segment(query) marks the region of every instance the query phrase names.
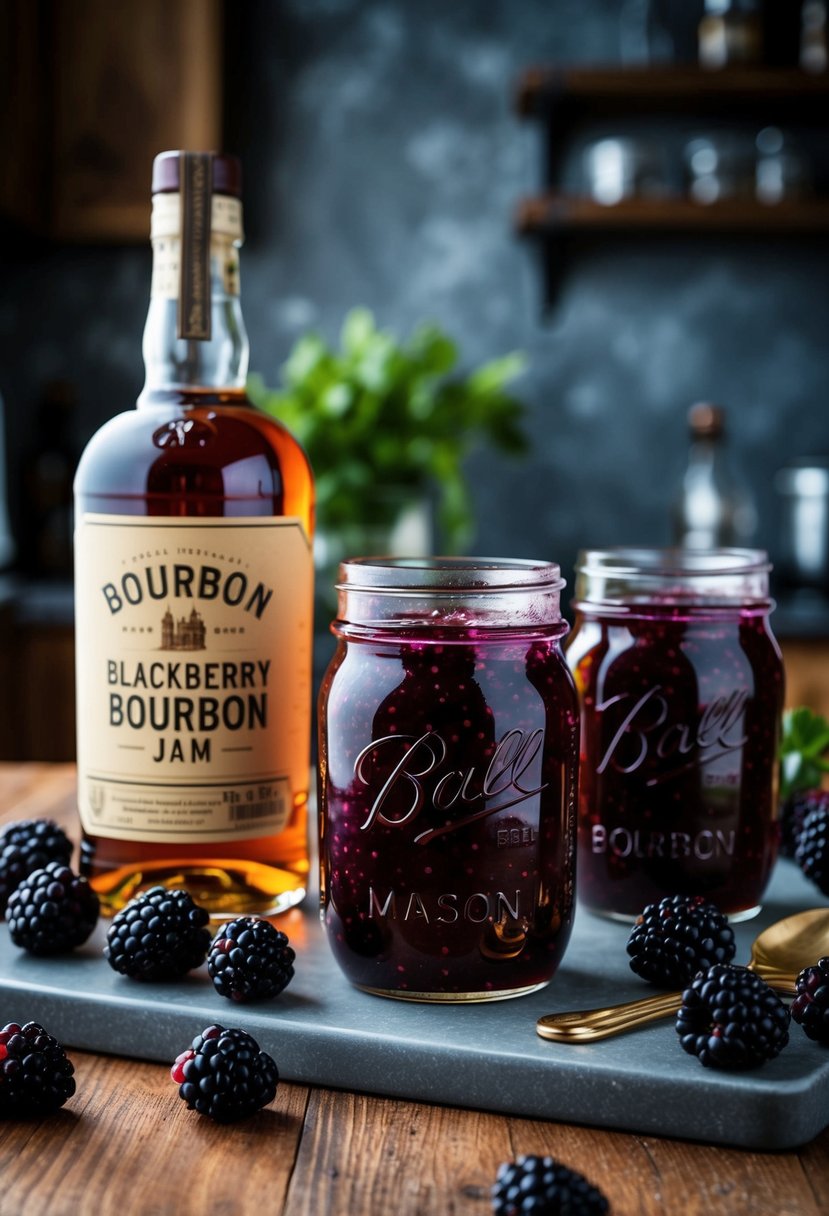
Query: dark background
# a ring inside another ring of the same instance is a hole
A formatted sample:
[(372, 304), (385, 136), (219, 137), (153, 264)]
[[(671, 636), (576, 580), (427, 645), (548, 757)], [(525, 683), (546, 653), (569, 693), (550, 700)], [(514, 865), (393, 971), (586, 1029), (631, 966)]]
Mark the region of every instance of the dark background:
[[(373, 308), (381, 325), (404, 334), (424, 318), (435, 319), (459, 341), (465, 367), (517, 348), (528, 354), (530, 370), (516, 388), (527, 405), (531, 453), (519, 462), (481, 451), (471, 461), (480, 553), (558, 559), (570, 580), (576, 548), (614, 543), (665, 543), (669, 538), (669, 508), (687, 457), (685, 413), (694, 399), (714, 399), (727, 407), (733, 454), (756, 495), (760, 516), (759, 543), (776, 549), (777, 506), (771, 478), (788, 458), (828, 451), (829, 307), (826, 248), (823, 240), (759, 239), (733, 244), (721, 239), (613, 240), (582, 247), (561, 274), (553, 306), (545, 316), (542, 265), (537, 249), (513, 236), (515, 202), (543, 185), (542, 126), (516, 117), (513, 94), (520, 72), (532, 63), (630, 63), (644, 51), (635, 20), (644, 3), (595, 0), (248, 0), (228, 6), (225, 40), (225, 145), (244, 160), (247, 239), (242, 262), (242, 290), (254, 369), (272, 384), (294, 339), (309, 327), (335, 338), (345, 312), (357, 303)], [(4, 222), (0, 228), (0, 390), (4, 400), (11, 515), (18, 540), (25, 531), (25, 461), (41, 439), (38, 405), (47, 381), (71, 380), (78, 399), (69, 426), (76, 448), (110, 415), (131, 408), (142, 383), (141, 336), (150, 287), (149, 246), (64, 246)]]

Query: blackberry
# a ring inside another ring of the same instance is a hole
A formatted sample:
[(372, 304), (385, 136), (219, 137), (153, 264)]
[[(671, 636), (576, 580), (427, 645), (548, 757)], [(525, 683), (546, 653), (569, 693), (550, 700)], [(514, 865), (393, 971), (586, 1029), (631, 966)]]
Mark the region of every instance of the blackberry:
[(795, 854), (795, 859), (805, 876), (815, 884), (824, 895), (829, 895), (829, 809), (819, 805), (808, 811), (804, 819)]
[(829, 790), (815, 789), (794, 791), (781, 805), (780, 816), (781, 839), (780, 844), (780, 854), (794, 859), (801, 830), (807, 814), (812, 810), (818, 808), (829, 809)]
[(796, 982), (796, 996), (790, 1007), (791, 1016), (796, 1023), (800, 1025), (809, 1039), (829, 1045), (829, 957), (822, 957), (817, 964), (803, 969), (798, 976)]
[(9, 1023), (0, 1030), (0, 1117), (28, 1117), (48, 1114), (60, 1108), (75, 1092), (74, 1069), (62, 1046), (38, 1024), (30, 1022), (22, 1026), (16, 1023)]
[(647, 906), (632, 930), (627, 945), (631, 970), (653, 984), (671, 988), (684, 986), (698, 973), (717, 963), (727, 963), (733, 959), (736, 949), (734, 934), (725, 915), (712, 903), (699, 896), (676, 895)]
[(59, 861), (54, 861), (28, 875), (11, 895), (7, 906), (6, 915), (11, 939), (15, 945), (36, 956), (56, 955), (70, 951), (87, 940), (95, 927), (99, 916), (99, 899), (85, 878), (77, 876), (68, 866)]
[(716, 964), (705, 973), (697, 977), (682, 995), (682, 1004), (677, 1014), (676, 1029), (682, 1047), (686, 1052), (696, 1055), (704, 1066), (727, 1069), (746, 1069), (758, 1066), (778, 1055), (788, 1042), (789, 1010), (765, 981), (746, 968), (732, 965)]
[(50, 819), (18, 820), (8, 825), (0, 834), (0, 915), (5, 909), (10, 895), (29, 874), (53, 861), (58, 861), (68, 865), (72, 854), (72, 843), (57, 823)]
[(178, 978), (204, 963), (212, 937), (206, 926), (209, 920), (209, 913), (194, 902), (186, 890), (156, 886), (139, 894), (115, 916), (109, 928), (104, 954), (114, 970), (136, 979), (154, 981)]
[(249, 1116), (270, 1103), (275, 1097), (279, 1076), (277, 1066), (271, 1057), (260, 1049), (255, 1039), (244, 1031), (212, 1024), (194, 1039), (191, 1047), (178, 1056), (171, 1070), (172, 1079), (179, 1085), (179, 1096), (186, 1102), (188, 1107), (221, 1123), (232, 1122)]
[(273, 998), (283, 991), (293, 977), (295, 953), (290, 946), (288, 937), (263, 918), (242, 917), (230, 922), (221, 929), (212, 943), (207, 958), (207, 968), (216, 990), (220, 995), (238, 1002), (245, 1002)]
[(610, 1209), (606, 1197), (580, 1174), (557, 1162), (550, 1156), (519, 1155), (514, 1162), (503, 1163), (499, 1168), (492, 1192), (492, 1211), (498, 1216), (519, 1216), (523, 1213), (533, 1213), (537, 1216), (601, 1216)]

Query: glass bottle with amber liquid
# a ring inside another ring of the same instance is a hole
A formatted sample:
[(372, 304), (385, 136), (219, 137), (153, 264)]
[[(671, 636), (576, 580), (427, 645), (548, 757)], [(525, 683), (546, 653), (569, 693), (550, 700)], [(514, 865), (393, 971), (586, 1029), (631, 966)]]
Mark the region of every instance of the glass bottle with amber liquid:
[(76, 630), (79, 810), (83, 832), (82, 867), (110, 914), (139, 891), (156, 883), (185, 888), (216, 917), (279, 912), (304, 898), (308, 871), (307, 826), (311, 698), (313, 485), (308, 463), (299, 445), (278, 422), (258, 411), (244, 394), (249, 350), (239, 302), (238, 249), (242, 241), (241, 170), (235, 158), (216, 154), (166, 152), (154, 159), (151, 233), (154, 257), (151, 296), (143, 346), (147, 380), (135, 408), (112, 419), (88, 442), (75, 481)]
[(690, 445), (687, 465), (677, 497), (673, 505), (673, 541), (677, 547), (700, 550), (752, 545), (756, 533), (757, 514), (752, 495), (731, 463), (726, 445), (725, 412), (721, 407), (700, 401), (691, 407), (688, 414)]

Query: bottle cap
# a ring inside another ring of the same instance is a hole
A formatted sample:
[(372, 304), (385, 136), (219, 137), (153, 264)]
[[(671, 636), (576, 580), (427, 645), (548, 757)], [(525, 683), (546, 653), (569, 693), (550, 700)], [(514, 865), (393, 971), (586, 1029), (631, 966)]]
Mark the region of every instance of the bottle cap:
[(718, 438), (724, 433), (724, 410), (718, 406), (704, 401), (693, 405), (690, 409), (688, 415), (688, 423), (693, 436), (699, 438)]
[[(237, 157), (222, 153), (210, 152), (212, 171), (212, 192), (237, 198), (242, 197), (242, 177), (241, 162)], [(180, 191), (180, 165), (181, 151), (175, 150), (160, 153), (154, 158), (152, 176), (152, 194), (175, 192)]]

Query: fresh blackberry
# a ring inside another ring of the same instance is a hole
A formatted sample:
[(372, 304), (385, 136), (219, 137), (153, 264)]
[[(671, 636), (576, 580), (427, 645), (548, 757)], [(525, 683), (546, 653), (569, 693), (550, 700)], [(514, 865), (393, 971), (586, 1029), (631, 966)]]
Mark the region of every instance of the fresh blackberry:
[(492, 1211), (498, 1216), (519, 1216), (523, 1213), (532, 1213), (538, 1216), (601, 1216), (609, 1210), (608, 1202), (603, 1194), (580, 1174), (559, 1163), (549, 1156), (519, 1155), (514, 1162), (503, 1163), (499, 1168), (492, 1192)]
[(187, 1103), (188, 1107), (221, 1123), (232, 1122), (249, 1116), (270, 1103), (275, 1097), (279, 1076), (277, 1066), (271, 1057), (260, 1049), (255, 1039), (244, 1031), (212, 1024), (194, 1039), (191, 1047), (178, 1056), (171, 1070), (172, 1079), (179, 1085), (179, 1096)]
[(704, 974), (697, 977), (682, 995), (682, 1004), (677, 1014), (676, 1029), (682, 1047), (686, 1052), (696, 1055), (704, 1066), (725, 1069), (746, 1069), (755, 1067), (777, 1056), (788, 1042), (789, 1010), (765, 981), (744, 967), (716, 963)]
[(807, 814), (812, 810), (818, 808), (829, 810), (829, 790), (815, 789), (794, 791), (782, 804), (780, 812), (780, 825), (781, 831), (780, 854), (794, 859), (801, 830)]
[(85, 878), (77, 876), (65, 863), (54, 861), (28, 875), (11, 895), (6, 912), (10, 936), (15, 945), (34, 955), (45, 956), (68, 952), (88, 940), (99, 918), (99, 899)]
[(22, 1026), (16, 1023), (9, 1023), (0, 1030), (0, 1117), (28, 1117), (48, 1114), (60, 1108), (75, 1091), (74, 1068), (61, 1045), (38, 1024), (30, 1022)]
[(238, 1002), (245, 1002), (273, 998), (285, 988), (294, 976), (295, 951), (290, 947), (288, 937), (265, 919), (243, 916), (223, 926), (212, 943), (207, 958), (207, 968), (216, 990), (220, 995)]
[(829, 809), (819, 805), (808, 811), (803, 821), (794, 858), (805, 876), (813, 882), (824, 895), (829, 895)]
[(798, 976), (796, 982), (796, 996), (790, 1008), (792, 1019), (800, 1025), (809, 1039), (829, 1045), (829, 957), (822, 957), (817, 964), (803, 969)]
[(56, 821), (45, 819), (20, 820), (7, 825), (0, 835), (0, 915), (5, 909), (10, 895), (29, 874), (53, 861), (58, 861), (68, 865), (72, 854), (72, 844)]
[(156, 886), (139, 894), (115, 916), (109, 928), (104, 954), (114, 970), (136, 979), (154, 981), (178, 978), (203, 964), (212, 939), (207, 927), (209, 913), (194, 902), (186, 890)]
[(635, 924), (626, 946), (630, 959), (630, 967), (637, 974), (653, 984), (671, 988), (684, 986), (698, 973), (717, 963), (727, 963), (733, 959), (736, 949), (734, 934), (725, 915), (712, 903), (699, 896), (674, 895), (647, 906)]

